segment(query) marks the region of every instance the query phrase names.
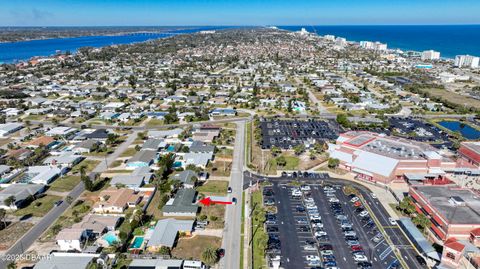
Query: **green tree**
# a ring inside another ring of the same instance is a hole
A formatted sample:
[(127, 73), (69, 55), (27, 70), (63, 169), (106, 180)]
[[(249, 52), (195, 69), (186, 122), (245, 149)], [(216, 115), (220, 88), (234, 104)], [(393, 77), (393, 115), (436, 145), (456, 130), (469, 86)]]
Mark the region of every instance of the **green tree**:
[(304, 144), (300, 144), (294, 147), (294, 152), (297, 156), (298, 155), (302, 154), (305, 150), (305, 146)]
[(284, 156), (280, 156), (276, 158), (276, 162), (278, 166), (280, 166), (284, 167), (286, 164), (287, 163), (285, 158)]
[(409, 215), (409, 216), (415, 212), (415, 206), (413, 203), (413, 202), (412, 198), (407, 196), (408, 197), (404, 197), (402, 201), (399, 204), (399, 209), (403, 211), (405, 214)]
[(163, 246), (159, 249), (158, 253), (161, 255), (165, 256), (169, 256), (171, 255), (171, 251), (169, 247), (165, 246)]
[(329, 158), (328, 161), (328, 167), (333, 169), (338, 167), (340, 163), (339, 159), (333, 158)]
[(10, 207), (15, 204), (16, 199), (15, 196), (12, 195), (12, 196), (7, 197), (4, 201), (5, 205), (9, 206)]
[(412, 218), (412, 222), (423, 231), (431, 224), (430, 220), (424, 215), (422, 214), (418, 214), (416, 217)]
[(281, 149), (280, 148), (276, 146), (272, 146), (271, 148), (271, 152), (272, 156), (276, 156), (281, 153)]
[(218, 258), (217, 250), (212, 247), (208, 246), (210, 247), (206, 247), (202, 253), (202, 257), (201, 258), (204, 263), (211, 266), (212, 265), (213, 265), (217, 262)]
[(5, 222), (6, 214), (6, 210), (2, 208), (0, 210), (0, 221), (4, 222), (3, 223), (3, 228), (6, 228), (6, 220)]

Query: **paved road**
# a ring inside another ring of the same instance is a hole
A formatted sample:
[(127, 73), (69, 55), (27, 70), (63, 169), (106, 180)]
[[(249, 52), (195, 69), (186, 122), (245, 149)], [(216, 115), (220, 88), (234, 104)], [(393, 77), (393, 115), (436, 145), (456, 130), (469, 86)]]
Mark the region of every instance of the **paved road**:
[(235, 197), (237, 200), (237, 205), (228, 205), (226, 209), (225, 218), (225, 228), (223, 233), (222, 248), (225, 249), (225, 254), (220, 263), (220, 268), (229, 269), (240, 269), (240, 255), (241, 239), (240, 237), (242, 221), (241, 223), (242, 207), (243, 177), (245, 150), (245, 121), (237, 122), (237, 127), (231, 175), (230, 186), (232, 189), (231, 197)]
[[(4, 260), (5, 256), (10, 255), (18, 255), (23, 253), (42, 235), (44, 231), (48, 229), (56, 220), (60, 216), (69, 208), (69, 203), (64, 202), (56, 207), (54, 207), (34, 226), (19, 240), (0, 258), (0, 268), (6, 268), (11, 261)], [(138, 132), (134, 132), (128, 136), (126, 141), (119, 145), (115, 151), (106, 158), (109, 165), (114, 160), (131, 144), (132, 144), (136, 137)], [(81, 181), (68, 195), (72, 197), (74, 201), (80, 196), (85, 189), (84, 185)], [(107, 170), (107, 166), (105, 160), (97, 165), (93, 172), (100, 173)]]

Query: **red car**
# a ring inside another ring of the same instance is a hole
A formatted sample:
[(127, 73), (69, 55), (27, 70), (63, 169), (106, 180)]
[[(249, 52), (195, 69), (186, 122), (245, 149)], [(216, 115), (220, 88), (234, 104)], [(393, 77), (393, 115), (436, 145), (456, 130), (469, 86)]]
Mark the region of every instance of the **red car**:
[(361, 206), (363, 204), (359, 201), (358, 201), (354, 203), (354, 206), (357, 207)]
[(353, 245), (352, 247), (351, 245), (351, 250), (354, 251), (360, 251), (364, 249), (359, 245)]

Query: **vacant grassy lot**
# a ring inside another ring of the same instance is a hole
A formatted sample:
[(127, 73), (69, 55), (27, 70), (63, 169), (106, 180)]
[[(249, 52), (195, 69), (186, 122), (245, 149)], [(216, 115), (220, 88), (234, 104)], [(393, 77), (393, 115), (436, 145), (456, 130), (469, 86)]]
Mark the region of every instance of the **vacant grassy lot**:
[(203, 193), (207, 195), (226, 195), (229, 182), (228, 181), (210, 180), (198, 187), (197, 190), (198, 192)]
[(56, 179), (50, 186), (49, 190), (61, 192), (65, 192), (70, 191), (80, 182), (80, 176), (76, 176), (70, 175), (69, 176), (61, 177)]
[(478, 108), (480, 107), (480, 100), (473, 99), (473, 98), (461, 95), (444, 89), (430, 88), (424, 88), (426, 89), (422, 89), (422, 91), (427, 92), (432, 96), (441, 98), (457, 104), (460, 106), (464, 106)]
[(230, 176), (231, 167), (232, 163), (231, 161), (216, 161), (210, 165), (209, 166), (207, 169), (210, 175), (215, 176)]
[(52, 209), (56, 201), (61, 200), (61, 197), (52, 195), (47, 195), (39, 199), (35, 200), (31, 203), (31, 204), (24, 208), (19, 209), (14, 212), (14, 215), (18, 216), (22, 216), (29, 215), (37, 217), (42, 217)]
[(214, 229), (219, 229), (224, 227), (224, 220), (226, 205), (221, 205), (217, 204), (217, 205), (206, 206), (202, 206), (201, 208), (200, 215), (204, 215), (208, 217), (209, 225), (206, 227)]
[(6, 250), (12, 245), (22, 236), (34, 225), (28, 222), (17, 222), (8, 226), (6, 229), (0, 230), (0, 250)]
[(201, 260), (201, 256), (204, 249), (210, 246), (214, 248), (220, 248), (222, 239), (218, 237), (208, 236), (195, 236), (191, 238), (180, 238), (177, 243), (176, 247), (172, 250), (172, 254), (175, 258), (186, 259)]

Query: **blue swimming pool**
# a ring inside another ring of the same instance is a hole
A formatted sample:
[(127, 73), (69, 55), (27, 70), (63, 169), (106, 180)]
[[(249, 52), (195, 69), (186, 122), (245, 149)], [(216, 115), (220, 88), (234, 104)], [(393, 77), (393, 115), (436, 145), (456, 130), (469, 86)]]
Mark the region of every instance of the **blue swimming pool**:
[(103, 237), (104, 240), (108, 242), (109, 246), (110, 245), (116, 244), (115, 243), (120, 241), (118, 237), (113, 233), (109, 232), (110, 233), (105, 234)]
[(140, 237), (138, 236), (134, 238), (132, 243), (130, 247), (131, 248), (136, 249), (141, 248), (144, 241), (144, 237)]
[(173, 145), (169, 145), (167, 149), (167, 152), (171, 152), (175, 151), (175, 146)]

